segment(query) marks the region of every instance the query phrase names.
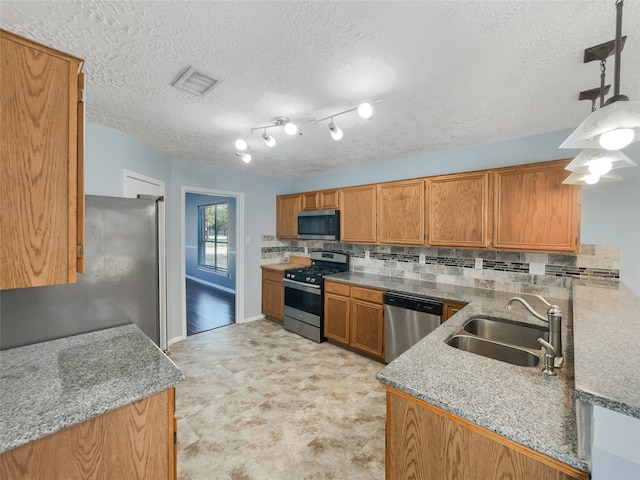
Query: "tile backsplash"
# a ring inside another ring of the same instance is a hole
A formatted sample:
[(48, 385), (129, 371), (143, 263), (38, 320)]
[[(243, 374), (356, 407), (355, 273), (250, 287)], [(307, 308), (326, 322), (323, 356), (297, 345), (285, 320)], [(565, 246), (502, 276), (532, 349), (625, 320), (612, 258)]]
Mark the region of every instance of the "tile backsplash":
[[(432, 281), (481, 288), (512, 291), (530, 294), (539, 294), (556, 298), (569, 298), (572, 279), (578, 279), (605, 286), (616, 286), (619, 281), (619, 248), (599, 245), (581, 245), (581, 254), (553, 254), (444, 248), (375, 245), (305, 240), (277, 240), (273, 235), (263, 235), (261, 241), (261, 264), (287, 262), (289, 255), (307, 256), (311, 252), (317, 250), (341, 251), (350, 255), (350, 269), (354, 271), (394, 277)], [(544, 274), (529, 274), (530, 264), (544, 264)], [(476, 259), (482, 259), (482, 268), (476, 268)]]

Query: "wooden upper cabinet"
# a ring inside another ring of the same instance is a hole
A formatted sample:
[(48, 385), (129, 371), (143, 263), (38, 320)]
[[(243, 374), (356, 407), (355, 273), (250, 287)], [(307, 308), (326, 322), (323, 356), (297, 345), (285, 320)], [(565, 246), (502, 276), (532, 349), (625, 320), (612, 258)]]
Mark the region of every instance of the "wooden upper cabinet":
[(493, 206), (491, 202), (491, 185), (492, 173), (487, 171), (447, 175), (428, 178), (427, 183), (428, 190), (426, 211), (427, 223), (427, 244), (435, 246), (457, 246), (473, 248), (485, 248), (490, 245), (492, 220), (491, 213)]
[(581, 187), (574, 185), (561, 184), (568, 174), (564, 167), (568, 164), (567, 160), (499, 169), (495, 171), (494, 214), (494, 223), (495, 227), (493, 247), (497, 249), (534, 250), (572, 252), (579, 253), (580, 207)]
[(340, 189), (339, 194), (339, 201), (341, 213), (341, 241), (346, 242), (369, 243), (376, 243), (376, 197), (377, 185), (365, 185)]
[(83, 245), (84, 206), (83, 169), (84, 110), (81, 91), (83, 79), (81, 72), (83, 60), (49, 48), (0, 29), (0, 122), (2, 129), (0, 144), (0, 229), (2, 236), (2, 248), (0, 252), (0, 289), (8, 289), (76, 282), (76, 272), (83, 269), (81, 258)]
[(377, 222), (377, 239), (379, 243), (418, 245), (424, 245), (424, 204), (425, 184), (423, 179), (393, 182), (378, 184), (377, 199), (378, 203), (377, 208), (378, 215)]
[(301, 194), (293, 194), (291, 195), (280, 195), (276, 197), (276, 237), (279, 239), (298, 239), (297, 217), (301, 209)]
[(338, 193), (338, 189), (329, 189), (331, 190), (326, 190), (302, 193), (302, 211), (324, 210), (339, 209)]

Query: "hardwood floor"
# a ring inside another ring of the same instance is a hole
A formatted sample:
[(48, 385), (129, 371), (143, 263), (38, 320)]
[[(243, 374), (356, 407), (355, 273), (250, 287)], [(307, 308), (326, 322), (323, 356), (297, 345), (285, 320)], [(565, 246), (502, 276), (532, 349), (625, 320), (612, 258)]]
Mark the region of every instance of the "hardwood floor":
[(207, 287), (188, 279), (186, 279), (187, 326), (187, 335), (191, 335), (223, 326), (235, 323), (235, 295)]

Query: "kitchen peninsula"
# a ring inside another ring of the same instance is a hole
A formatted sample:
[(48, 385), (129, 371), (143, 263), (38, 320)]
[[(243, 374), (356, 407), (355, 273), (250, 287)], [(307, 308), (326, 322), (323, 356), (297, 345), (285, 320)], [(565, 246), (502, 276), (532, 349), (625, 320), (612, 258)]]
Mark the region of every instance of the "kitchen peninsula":
[(174, 412), (175, 408), (174, 386), (185, 378), (181, 371), (136, 325), (122, 326), (1, 351), (2, 374), (0, 382), (0, 477), (16, 479), (47, 478), (99, 478), (175, 478), (176, 473)]
[[(388, 391), (388, 427), (387, 478), (404, 478), (406, 463), (424, 461), (429, 456), (419, 452), (435, 451), (420, 432), (420, 428), (433, 424), (421, 423), (420, 411), (429, 406), (429, 414), (457, 422), (457, 436), (467, 427), (475, 435), (479, 431), (501, 448), (516, 447), (506, 456), (522, 454), (540, 465), (541, 478), (588, 478), (591, 462), (579, 448), (579, 435), (585, 437), (584, 427), (577, 424), (575, 398), (638, 418), (640, 414), (640, 401), (637, 390), (632, 387), (640, 380), (631, 367), (638, 358), (637, 349), (608, 349), (604, 357), (600, 354), (602, 341), (620, 343), (620, 329), (631, 328), (634, 321), (632, 313), (640, 307), (638, 298), (623, 285), (602, 287), (576, 285), (574, 296), (575, 306), (569, 301), (553, 299), (565, 313), (562, 335), (565, 347), (565, 364), (556, 377), (547, 377), (537, 368), (519, 367), (461, 351), (446, 344), (446, 340), (470, 318), (478, 315), (510, 319), (519, 322), (543, 325), (521, 308), (505, 311), (504, 305), (512, 293), (351, 272), (332, 276), (332, 281), (428, 295), (442, 299), (468, 302), (468, 306), (379, 373), (378, 378)], [(613, 322), (606, 312), (616, 312), (616, 328), (603, 329), (602, 322)], [(539, 299), (518, 293), (536, 308), (543, 311)], [(501, 463), (487, 462), (487, 468), (505, 468)], [(603, 360), (607, 364), (601, 372), (596, 370)], [(606, 383), (618, 385), (615, 389), (607, 388)], [(602, 340), (594, 343), (594, 335)], [(589, 437), (580, 440), (589, 443)]]

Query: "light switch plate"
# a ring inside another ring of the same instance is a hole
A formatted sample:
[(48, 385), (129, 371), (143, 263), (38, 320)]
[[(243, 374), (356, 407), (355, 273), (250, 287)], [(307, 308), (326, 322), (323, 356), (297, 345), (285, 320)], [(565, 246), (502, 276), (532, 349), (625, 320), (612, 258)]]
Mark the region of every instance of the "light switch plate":
[(481, 258), (475, 258), (475, 268), (478, 269), (483, 269), (483, 259)]
[(545, 273), (545, 268), (546, 264), (544, 263), (530, 262), (529, 267), (529, 272), (530, 274), (539, 275), (544, 275)]

